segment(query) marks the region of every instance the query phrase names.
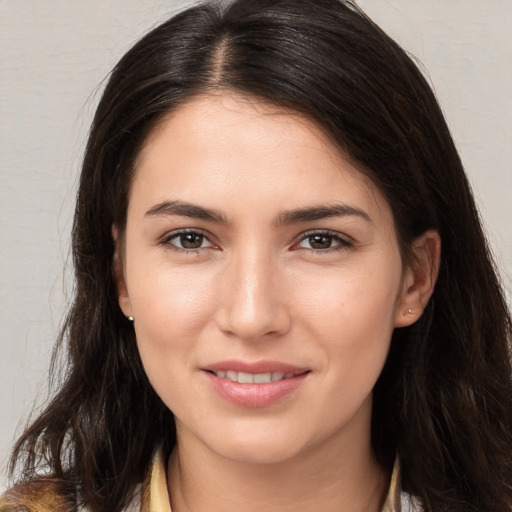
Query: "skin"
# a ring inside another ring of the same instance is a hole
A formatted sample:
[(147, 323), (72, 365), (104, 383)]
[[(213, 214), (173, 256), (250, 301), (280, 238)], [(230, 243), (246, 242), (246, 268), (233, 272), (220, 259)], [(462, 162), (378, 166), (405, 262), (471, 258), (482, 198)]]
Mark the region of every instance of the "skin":
[[(130, 193), (126, 229), (122, 236), (113, 227), (117, 245), (115, 263), (120, 305), (126, 316), (133, 316), (140, 354), (149, 379), (162, 400), (175, 413), (178, 442), (168, 463), (169, 487), (173, 511), (289, 510), (342, 511), (378, 511), (386, 494), (389, 476), (378, 466), (371, 453), (370, 430), (373, 387), (384, 365), (393, 329), (413, 323), (419, 317), (433, 290), (439, 257), (439, 237), (430, 231), (414, 243), (417, 264), (412, 268), (403, 266), (390, 207), (380, 192), (331, 143), (316, 124), (298, 115), (249, 98), (228, 94), (198, 96), (169, 115), (149, 137), (139, 157)], [(211, 386), (203, 367), (229, 358), (247, 361), (275, 360), (308, 369), (308, 375), (296, 390), (268, 407), (248, 408), (224, 400)], [(292, 211), (335, 205), (344, 207), (343, 213), (315, 219), (290, 215)], [(215, 211), (216, 218), (196, 218), (197, 209), (174, 211), (178, 201)], [(178, 232), (185, 228), (196, 232), (188, 239)], [(182, 248), (187, 240), (198, 248)]]

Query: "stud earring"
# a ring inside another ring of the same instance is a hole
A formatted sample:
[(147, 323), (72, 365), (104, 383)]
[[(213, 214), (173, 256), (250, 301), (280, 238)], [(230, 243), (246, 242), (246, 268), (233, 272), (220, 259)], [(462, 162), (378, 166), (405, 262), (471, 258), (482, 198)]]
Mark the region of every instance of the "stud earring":
[(405, 313), (406, 314), (410, 314), (408, 315), (413, 314), (414, 314), (414, 310), (412, 309), (407, 309)]
[(132, 316), (128, 316), (127, 319), (129, 322), (133, 323), (134, 321), (134, 317)]

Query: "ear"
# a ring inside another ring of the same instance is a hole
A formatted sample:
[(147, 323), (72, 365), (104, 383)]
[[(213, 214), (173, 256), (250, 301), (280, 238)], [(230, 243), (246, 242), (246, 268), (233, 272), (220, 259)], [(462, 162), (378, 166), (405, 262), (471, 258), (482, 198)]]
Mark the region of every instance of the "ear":
[(112, 226), (112, 235), (115, 247), (113, 259), (113, 269), (117, 290), (119, 306), (126, 317), (132, 316), (131, 304), (130, 301), (125, 276), (125, 270), (123, 254), (123, 243), (117, 226)]
[(422, 314), (433, 292), (438, 275), (440, 262), (441, 248), (441, 241), (438, 232), (430, 229), (414, 241), (412, 245), (412, 260), (408, 267), (404, 270), (403, 284), (400, 296), (398, 297), (395, 321), (395, 327), (401, 327), (408, 326), (417, 321)]

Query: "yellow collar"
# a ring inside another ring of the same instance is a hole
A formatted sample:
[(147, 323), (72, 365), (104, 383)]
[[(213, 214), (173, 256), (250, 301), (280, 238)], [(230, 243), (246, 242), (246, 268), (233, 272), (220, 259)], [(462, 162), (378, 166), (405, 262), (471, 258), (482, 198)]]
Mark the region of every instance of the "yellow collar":
[[(167, 485), (166, 466), (166, 461), (162, 452), (160, 450), (156, 455), (153, 462), (149, 477), (142, 489), (141, 504), (141, 512), (172, 512), (169, 497)], [(395, 462), (390, 483), (388, 494), (381, 512), (401, 512), (401, 492), (399, 478), (399, 463)]]
[(169, 497), (167, 485), (166, 464), (163, 451), (159, 450), (154, 458), (148, 481), (143, 485), (141, 500), (141, 512), (172, 512)]

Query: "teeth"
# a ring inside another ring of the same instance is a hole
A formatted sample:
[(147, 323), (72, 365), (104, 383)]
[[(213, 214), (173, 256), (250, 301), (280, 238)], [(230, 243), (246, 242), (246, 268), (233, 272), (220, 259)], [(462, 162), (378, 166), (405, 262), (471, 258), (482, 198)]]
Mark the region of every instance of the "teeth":
[(271, 373), (268, 373), (264, 374), (255, 374), (253, 378), (255, 384), (256, 383), (267, 383), (271, 382), (272, 378), (272, 377)]
[(267, 383), (277, 381), (294, 377), (295, 373), (271, 372), (273, 373), (254, 374), (243, 372), (237, 372), (232, 370), (222, 371), (223, 370), (214, 372), (217, 377), (226, 378), (232, 381), (244, 384), (257, 383)]
[(252, 374), (247, 373), (243, 372), (238, 372), (238, 377), (237, 379), (239, 383), (247, 384), (250, 383), (254, 383), (254, 375)]
[(226, 372), (226, 378), (233, 381), (238, 381), (238, 373), (235, 371), (229, 370), (227, 371)]

